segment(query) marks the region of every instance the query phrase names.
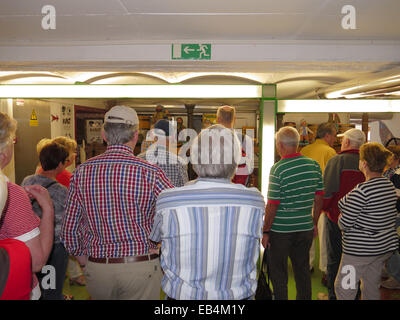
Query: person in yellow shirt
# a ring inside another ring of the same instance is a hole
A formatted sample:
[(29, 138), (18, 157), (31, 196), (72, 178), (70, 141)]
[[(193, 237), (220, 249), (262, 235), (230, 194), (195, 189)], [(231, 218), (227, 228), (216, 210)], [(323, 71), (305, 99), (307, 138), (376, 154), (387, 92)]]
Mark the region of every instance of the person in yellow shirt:
[(323, 174), (327, 163), (329, 159), (336, 155), (336, 151), (333, 149), (333, 145), (336, 139), (336, 133), (337, 135), (336, 126), (332, 123), (325, 122), (319, 125), (317, 129), (315, 142), (301, 149), (300, 153), (315, 160), (319, 163)]
[[(320, 166), (323, 175), (327, 163), (332, 157), (336, 155), (336, 151), (333, 149), (333, 145), (336, 139), (337, 131), (334, 123), (325, 122), (319, 125), (317, 129), (315, 142), (302, 148), (300, 152), (301, 154), (317, 161)], [(326, 216), (322, 211), (318, 223), (318, 230), (320, 250), (319, 268), (323, 273), (322, 283), (326, 286), (327, 257), (326, 241), (325, 222)], [(310, 270), (313, 270), (314, 261), (315, 259), (315, 243), (314, 241), (310, 251)]]

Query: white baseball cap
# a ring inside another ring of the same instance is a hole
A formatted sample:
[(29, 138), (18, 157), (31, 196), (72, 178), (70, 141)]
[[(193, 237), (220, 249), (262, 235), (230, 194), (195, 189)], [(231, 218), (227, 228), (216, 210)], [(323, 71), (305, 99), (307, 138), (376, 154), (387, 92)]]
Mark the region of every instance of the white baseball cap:
[(348, 130), (344, 133), (336, 135), (338, 136), (336, 137), (344, 137), (348, 139), (353, 142), (359, 143), (360, 145), (364, 143), (365, 143), (365, 136), (364, 132), (358, 129), (354, 128)]
[(0, 218), (7, 201), (8, 197), (8, 189), (7, 182), (1, 171), (0, 169)]
[(104, 121), (110, 123), (120, 123), (134, 125), (139, 124), (139, 120), (136, 112), (133, 108), (125, 106), (113, 106), (105, 115)]

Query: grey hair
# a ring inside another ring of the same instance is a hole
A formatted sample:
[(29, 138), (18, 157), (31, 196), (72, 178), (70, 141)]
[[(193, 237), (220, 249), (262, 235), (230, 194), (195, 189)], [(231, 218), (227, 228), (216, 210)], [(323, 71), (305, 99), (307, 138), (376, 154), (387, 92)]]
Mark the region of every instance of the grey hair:
[(297, 147), (299, 143), (300, 137), (299, 133), (295, 128), (287, 126), (280, 128), (278, 132), (276, 134), (276, 139), (277, 143), (279, 142), (286, 146), (291, 147)]
[(103, 127), (106, 140), (107, 140), (108, 145), (123, 144), (127, 143), (133, 139), (134, 135), (138, 130), (138, 126), (137, 124), (133, 125), (122, 123), (112, 123), (106, 122)]
[(190, 150), (191, 156), (192, 167), (199, 177), (208, 178), (219, 178), (230, 179), (234, 174), (241, 158), (241, 144), (236, 134), (233, 130), (217, 124), (203, 130), (194, 140)]
[(334, 123), (326, 122), (325, 123), (321, 123), (318, 127), (316, 133), (316, 138), (322, 139), (328, 134), (334, 135), (336, 131), (336, 127)]
[(365, 139), (363, 142), (361, 142), (357, 140), (356, 141), (352, 140), (348, 137), (344, 137), (349, 140), (350, 143), (350, 147), (353, 149), (359, 149), (361, 146), (362, 145), (365, 143)]
[(0, 112), (0, 152), (2, 152), (11, 144), (16, 132), (17, 126), (17, 121), (14, 119), (8, 116), (6, 113)]

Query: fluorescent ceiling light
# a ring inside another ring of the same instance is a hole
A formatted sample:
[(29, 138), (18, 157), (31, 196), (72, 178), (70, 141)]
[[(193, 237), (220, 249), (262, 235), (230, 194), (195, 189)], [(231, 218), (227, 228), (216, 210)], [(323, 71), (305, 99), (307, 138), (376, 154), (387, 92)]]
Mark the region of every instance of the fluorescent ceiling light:
[(298, 113), (332, 112), (330, 113), (349, 112), (400, 112), (400, 100), (372, 100), (360, 99), (358, 100), (282, 100), (278, 101), (278, 106), (277, 111), (280, 113), (289, 113), (294, 112)]
[(0, 85), (0, 98), (262, 98), (262, 85)]

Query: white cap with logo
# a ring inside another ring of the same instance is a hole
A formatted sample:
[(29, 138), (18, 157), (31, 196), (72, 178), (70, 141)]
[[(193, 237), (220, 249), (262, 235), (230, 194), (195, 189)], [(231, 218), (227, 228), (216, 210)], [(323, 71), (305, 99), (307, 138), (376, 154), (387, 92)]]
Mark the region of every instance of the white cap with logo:
[(336, 137), (344, 137), (348, 139), (353, 142), (357, 143), (360, 145), (364, 143), (365, 143), (365, 136), (364, 132), (358, 129), (354, 128), (348, 130), (344, 133), (336, 135), (338, 136)]
[(136, 112), (133, 108), (125, 106), (113, 106), (105, 115), (104, 121), (110, 123), (120, 123), (132, 125), (136, 125), (139, 124), (139, 120)]

